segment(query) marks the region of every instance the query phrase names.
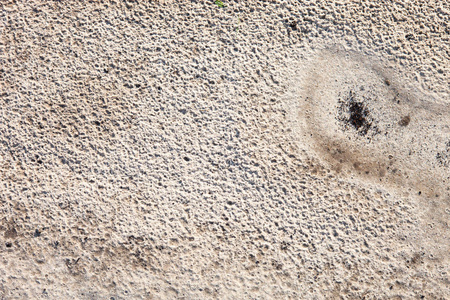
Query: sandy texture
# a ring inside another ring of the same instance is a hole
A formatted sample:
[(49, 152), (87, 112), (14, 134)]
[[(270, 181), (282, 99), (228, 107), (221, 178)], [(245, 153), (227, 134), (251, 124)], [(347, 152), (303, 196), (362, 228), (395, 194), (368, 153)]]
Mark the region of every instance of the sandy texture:
[(352, 299), (450, 299), (449, 176), (450, 172), (449, 1), (320, 1), (258, 1), (226, 2), (223, 8), (210, 1), (107, 1), (0, 1), (0, 299)]

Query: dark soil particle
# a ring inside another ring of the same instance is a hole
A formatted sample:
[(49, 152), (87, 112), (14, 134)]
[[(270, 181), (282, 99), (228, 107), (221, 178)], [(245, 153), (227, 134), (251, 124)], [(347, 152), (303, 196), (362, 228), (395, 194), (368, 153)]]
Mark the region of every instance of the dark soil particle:
[(403, 127), (404, 127), (408, 126), (411, 120), (410, 116), (405, 116), (399, 121), (399, 125)]
[(344, 123), (345, 130), (351, 127), (357, 130), (359, 135), (365, 136), (372, 129), (377, 132), (376, 128), (372, 123), (372, 119), (369, 111), (363, 101), (357, 99), (355, 92), (350, 91), (348, 95), (342, 99), (339, 99), (339, 103), (340, 103), (338, 120)]
[(436, 158), (438, 162), (441, 166), (448, 167), (450, 166), (450, 139), (445, 145), (444, 149), (436, 154)]

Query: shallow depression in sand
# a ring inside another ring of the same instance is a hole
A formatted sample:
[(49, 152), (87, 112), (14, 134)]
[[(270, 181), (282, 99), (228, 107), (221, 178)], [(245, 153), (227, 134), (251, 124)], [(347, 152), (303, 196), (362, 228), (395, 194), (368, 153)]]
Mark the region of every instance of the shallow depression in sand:
[(326, 50), (308, 64), (303, 65), (301, 74), (292, 83), (292, 91), (289, 96), (293, 125), (300, 144), (307, 145), (332, 169), (340, 176), (346, 176), (379, 186), (399, 191), (403, 194), (416, 195), (424, 199), (442, 200), (447, 203), (449, 196), (450, 117), (449, 104), (439, 100), (427, 98), (416, 91), (405, 90), (398, 73), (384, 68), (382, 63), (356, 53), (340, 51)]

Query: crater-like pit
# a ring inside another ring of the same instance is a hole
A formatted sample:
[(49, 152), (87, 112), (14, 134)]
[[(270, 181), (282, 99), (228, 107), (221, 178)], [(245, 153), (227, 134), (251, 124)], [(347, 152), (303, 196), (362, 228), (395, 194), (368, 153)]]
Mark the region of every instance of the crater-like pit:
[(295, 133), (300, 144), (313, 149), (317, 156), (340, 176), (361, 180), (376, 186), (395, 190), (403, 194), (420, 195), (425, 199), (441, 199), (449, 201), (449, 186), (448, 143), (450, 135), (450, 111), (447, 103), (428, 98), (415, 91), (405, 90), (401, 77), (397, 71), (388, 71), (384, 65), (374, 59), (354, 53), (326, 50), (308, 64), (304, 64), (299, 76), (293, 82), (293, 89), (289, 96)]

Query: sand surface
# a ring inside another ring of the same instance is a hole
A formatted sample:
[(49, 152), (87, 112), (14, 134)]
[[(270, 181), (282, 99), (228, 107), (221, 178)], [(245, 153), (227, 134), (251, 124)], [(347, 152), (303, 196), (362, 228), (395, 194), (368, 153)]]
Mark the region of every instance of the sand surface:
[(450, 84), (449, 1), (229, 1), (222, 7), (213, 1), (3, 1), (0, 5), (0, 299), (450, 299)]

